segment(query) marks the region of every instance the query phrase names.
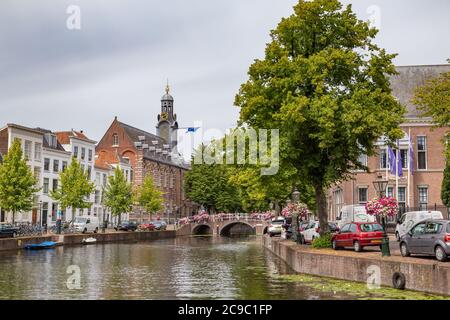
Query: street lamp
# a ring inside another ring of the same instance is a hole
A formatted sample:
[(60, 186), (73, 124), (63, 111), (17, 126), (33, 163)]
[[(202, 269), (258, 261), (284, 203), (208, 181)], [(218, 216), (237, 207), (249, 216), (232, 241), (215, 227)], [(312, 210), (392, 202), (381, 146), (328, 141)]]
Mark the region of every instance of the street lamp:
[[(386, 217), (382, 216), (381, 219), (382, 219), (383, 233), (383, 237), (381, 246), (382, 256), (388, 256), (392, 255), (390, 254), (389, 239), (386, 230)], [(385, 196), (385, 192), (388, 185), (389, 181), (382, 178), (382, 176), (378, 176), (378, 179), (374, 181), (373, 182), (374, 187), (377, 192), (377, 194), (380, 198), (384, 198)]]
[[(300, 224), (299, 217), (299, 213), (294, 210), (293, 214), (292, 215), (292, 224), (294, 241), (298, 244), (301, 242), (301, 237), (299, 233), (299, 222)], [(292, 201), (294, 204), (298, 204), (300, 197), (300, 193), (296, 187), (295, 188), (292, 194)]]

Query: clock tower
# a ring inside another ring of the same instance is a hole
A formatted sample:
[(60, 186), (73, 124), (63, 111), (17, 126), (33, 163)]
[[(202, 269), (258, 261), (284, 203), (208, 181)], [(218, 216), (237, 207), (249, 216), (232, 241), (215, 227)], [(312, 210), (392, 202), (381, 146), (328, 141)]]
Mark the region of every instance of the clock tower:
[(172, 150), (176, 152), (177, 142), (177, 132), (178, 128), (177, 117), (173, 109), (174, 102), (174, 98), (170, 94), (170, 88), (168, 83), (165, 90), (165, 94), (161, 100), (161, 112), (158, 116), (157, 131), (157, 135), (165, 140)]

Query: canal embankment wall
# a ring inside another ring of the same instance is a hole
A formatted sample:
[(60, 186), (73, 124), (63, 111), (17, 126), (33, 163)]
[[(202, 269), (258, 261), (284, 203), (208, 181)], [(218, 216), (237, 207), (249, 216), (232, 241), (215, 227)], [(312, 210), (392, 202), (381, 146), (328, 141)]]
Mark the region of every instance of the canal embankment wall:
[[(405, 278), (405, 289), (445, 295), (450, 295), (450, 263), (444, 263), (428, 259), (406, 258), (400, 256), (382, 257), (380, 252), (366, 252), (358, 253), (343, 250), (335, 251), (330, 249), (316, 250), (309, 247), (298, 245), (291, 241), (266, 236), (262, 237), (263, 246), (287, 263), (293, 270), (299, 273), (367, 283), (369, 279), (379, 278), (381, 286), (393, 287), (393, 276), (397, 273), (403, 274)], [(378, 277), (374, 270), (380, 270)]]
[(18, 250), (23, 248), (29, 244), (37, 244), (48, 241), (53, 241), (58, 243), (58, 245), (78, 245), (82, 244), (83, 239), (90, 238), (95, 238), (98, 243), (123, 242), (134, 241), (146, 241), (163, 239), (174, 238), (176, 237), (176, 231), (153, 231), (151, 232), (114, 232), (91, 234), (76, 234), (58, 235), (36, 236), (31, 237), (9, 238), (0, 239), (0, 251)]

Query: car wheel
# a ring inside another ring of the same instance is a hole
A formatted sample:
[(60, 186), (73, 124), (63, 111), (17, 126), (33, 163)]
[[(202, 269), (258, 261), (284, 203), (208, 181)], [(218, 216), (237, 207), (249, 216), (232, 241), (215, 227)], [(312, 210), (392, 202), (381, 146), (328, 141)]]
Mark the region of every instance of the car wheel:
[(398, 242), (400, 242), (400, 237), (398, 232), (396, 232), (395, 235)]
[(82, 233), (83, 233), (83, 234), (87, 232), (87, 228), (85, 228)]
[(361, 252), (362, 250), (362, 248), (359, 241), (355, 241), (354, 244), (354, 251), (357, 252)]
[(94, 233), (97, 233), (98, 232), (98, 228), (97, 227), (94, 231)]
[(447, 255), (445, 251), (441, 246), (437, 246), (435, 250), (435, 255), (438, 261), (443, 262), (447, 261), (448, 259)]
[[(271, 237), (275, 236), (271, 233), (269, 233), (269, 236)], [(157, 228), (156, 230), (158, 230)]]
[(407, 244), (404, 242), (400, 244), (400, 248), (401, 254), (403, 257), (409, 257), (410, 255), (410, 254)]

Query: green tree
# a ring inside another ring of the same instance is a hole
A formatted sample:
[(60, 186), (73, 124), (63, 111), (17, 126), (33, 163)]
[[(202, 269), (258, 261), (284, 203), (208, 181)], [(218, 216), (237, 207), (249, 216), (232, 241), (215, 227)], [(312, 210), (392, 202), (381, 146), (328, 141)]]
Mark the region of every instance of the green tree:
[(36, 186), (37, 182), (32, 172), (28, 166), (26, 161), (23, 156), (20, 140), (15, 140), (12, 144), (8, 152), (4, 157), (3, 161), (0, 165), (0, 206), (3, 210), (12, 212), (12, 222), (15, 223), (15, 216), (17, 212), (31, 210), (33, 205), (33, 195), (40, 190)]
[(150, 221), (152, 220), (152, 213), (157, 212), (163, 209), (163, 202), (164, 204), (163, 193), (159, 189), (155, 187), (152, 176), (151, 175), (147, 175), (144, 180), (143, 184), (136, 188), (134, 195), (135, 195), (135, 199), (139, 206), (143, 207), (149, 215)]
[(241, 210), (241, 203), (238, 189), (232, 184), (229, 181), (231, 174), (232, 167), (225, 164), (216, 163), (212, 164), (208, 164), (204, 162), (199, 163), (194, 159), (203, 159), (198, 155), (204, 153), (205, 149), (215, 146), (216, 141), (207, 146), (202, 145), (195, 151), (192, 159), (191, 170), (185, 175), (185, 188), (187, 197), (197, 203), (203, 205), (211, 214), (220, 211), (232, 212)]
[(73, 216), (75, 215), (77, 209), (84, 209), (89, 208), (93, 205), (88, 199), (95, 189), (94, 185), (90, 180), (87, 173), (83, 169), (78, 161), (74, 157), (70, 164), (64, 171), (60, 173), (60, 181), (58, 189), (50, 192), (50, 196), (56, 201), (58, 201), (61, 209), (65, 210), (68, 208), (72, 208)]
[[(444, 175), (442, 185), (441, 194), (441, 198), (443, 202), (444, 205), (448, 208), (450, 208), (450, 157), (448, 154), (447, 156), (446, 167), (444, 171)], [(450, 150), (446, 152), (450, 153)]]
[(353, 169), (367, 169), (358, 159), (362, 153), (372, 156), (376, 152), (375, 141), (383, 135), (392, 141), (402, 136), (399, 127), (406, 109), (399, 104), (391, 94), (389, 76), (396, 73), (392, 60), (395, 56), (376, 46), (373, 41), (378, 31), (365, 22), (358, 20), (350, 5), (345, 8), (336, 0), (301, 1), (294, 7), (294, 14), (282, 20), (271, 34), (272, 41), (267, 45), (264, 59), (254, 61), (249, 70), (249, 80), (242, 85), (234, 103), (240, 108), (240, 123), (256, 128), (280, 129), (280, 153), (283, 163), (289, 163), (297, 169), (299, 182), (313, 187), (322, 234), (328, 233), (328, 216), (325, 190), (332, 184), (349, 178)]
[(110, 208), (112, 216), (118, 216), (118, 223), (121, 224), (121, 215), (131, 210), (133, 202), (133, 195), (132, 188), (131, 184), (127, 182), (126, 178), (122, 170), (118, 167), (115, 168), (114, 174), (108, 178), (108, 184), (104, 192), (104, 202), (106, 207)]

